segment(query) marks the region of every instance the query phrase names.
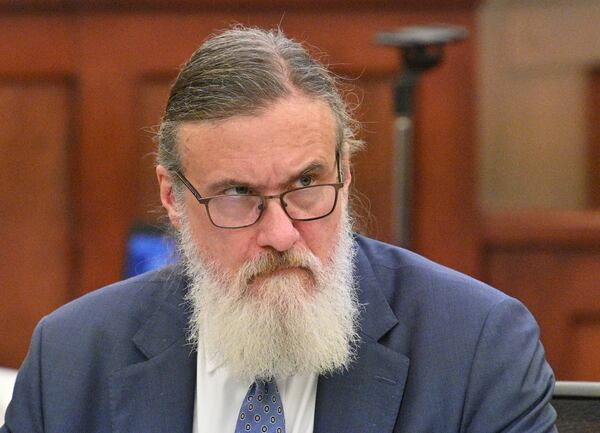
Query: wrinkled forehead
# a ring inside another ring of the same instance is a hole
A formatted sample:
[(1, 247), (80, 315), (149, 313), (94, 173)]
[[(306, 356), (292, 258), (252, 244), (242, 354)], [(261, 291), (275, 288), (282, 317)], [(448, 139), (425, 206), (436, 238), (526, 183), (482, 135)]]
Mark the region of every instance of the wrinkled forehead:
[(320, 158), (327, 161), (335, 157), (338, 144), (338, 126), (333, 112), (327, 103), (317, 99), (299, 95), (281, 99), (257, 113), (232, 116), (224, 119), (196, 122), (183, 122), (178, 129), (177, 140), (183, 167), (188, 168), (199, 165), (206, 169), (209, 162), (222, 164), (229, 160), (238, 162), (243, 161), (258, 165), (278, 162), (278, 164), (297, 163), (308, 158)]

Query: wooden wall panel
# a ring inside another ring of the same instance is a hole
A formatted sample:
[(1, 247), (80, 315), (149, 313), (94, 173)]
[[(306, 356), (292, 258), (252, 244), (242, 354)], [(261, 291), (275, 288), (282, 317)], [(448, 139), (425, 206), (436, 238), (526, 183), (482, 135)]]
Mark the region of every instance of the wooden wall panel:
[(138, 134), (136, 162), (133, 169), (136, 170), (137, 188), (136, 198), (137, 202), (135, 217), (137, 222), (153, 225), (160, 224), (166, 221), (160, 200), (155, 171), (155, 161), (156, 143), (154, 139), (168, 98), (171, 83), (175, 76), (166, 78), (158, 77), (145, 77), (138, 82), (136, 102), (136, 130)]
[(433, 260), (480, 278), (481, 219), (476, 198), (477, 158), (477, 148), (474, 137), (475, 113), (474, 102), (476, 95), (474, 89), (476, 63), (474, 59), (476, 35), (474, 27), (469, 26), (471, 33), (468, 41), (447, 47), (445, 63), (421, 80), (416, 110), (418, 122), (415, 127), (415, 185), (414, 222), (412, 248)]
[(359, 10), (378, 8), (379, 9), (401, 8), (424, 10), (422, 9), (446, 10), (472, 8), (478, 4), (480, 0), (222, 0), (217, 3), (212, 0), (21, 0), (17, 2), (13, 0), (0, 0), (0, 10), (13, 11), (34, 11), (47, 10), (72, 11), (96, 11), (113, 10), (128, 12), (132, 10), (177, 11), (188, 12), (200, 9), (213, 10), (233, 10), (231, 9), (255, 10), (279, 8), (290, 10), (319, 8), (321, 10), (344, 7)]
[[(571, 328), (573, 329), (573, 335), (570, 335), (568, 347), (570, 371), (565, 375), (573, 380), (593, 380), (598, 381), (600, 378), (600, 349), (597, 348), (600, 346), (600, 312), (597, 311), (591, 314), (586, 314), (575, 316), (572, 320)], [(595, 344), (595, 346), (590, 346), (590, 344)]]
[(75, 54), (75, 40), (76, 34), (72, 21), (61, 16), (32, 14), (23, 16), (15, 15), (0, 15), (0, 60), (0, 71), (2, 75), (35, 76), (56, 74), (68, 75), (72, 73), (76, 67)]
[[(600, 356), (600, 257), (599, 226), (594, 230), (593, 221), (600, 221), (600, 213), (589, 213), (578, 219), (575, 213), (551, 215), (544, 213), (521, 215), (488, 217), (486, 223), (486, 241), (485, 258), (487, 281), (507, 293), (521, 300), (530, 310), (538, 321), (549, 361), (560, 380), (600, 380), (599, 360)], [(588, 236), (584, 237), (579, 236), (585, 225)], [(526, 228), (535, 225), (538, 229), (525, 232)], [(562, 226), (557, 226), (556, 221), (562, 221)]]
[(26, 352), (33, 328), (41, 316), (50, 312), (71, 298), (74, 244), (72, 235), (73, 219), (70, 184), (71, 176), (71, 138), (73, 95), (67, 81), (19, 81), (1, 80), (0, 85), (0, 194), (2, 201), (0, 212), (0, 276), (3, 300), (0, 304), (0, 365), (17, 366)]
[(390, 242), (393, 238), (391, 223), (391, 200), (392, 194), (393, 160), (390, 155), (391, 149), (390, 137), (393, 137), (393, 120), (392, 81), (390, 76), (362, 76), (357, 83), (359, 87), (350, 99), (349, 104), (360, 102), (356, 115), (361, 122), (360, 136), (367, 144), (366, 149), (355, 156), (354, 163), (352, 184), (354, 197), (352, 205), (357, 217), (357, 225), (361, 230), (370, 235), (384, 241)]
[(590, 207), (596, 208), (600, 208), (600, 67), (596, 67), (591, 70), (589, 74), (588, 99), (588, 119), (589, 141), (589, 164), (587, 168), (588, 178), (588, 198)]

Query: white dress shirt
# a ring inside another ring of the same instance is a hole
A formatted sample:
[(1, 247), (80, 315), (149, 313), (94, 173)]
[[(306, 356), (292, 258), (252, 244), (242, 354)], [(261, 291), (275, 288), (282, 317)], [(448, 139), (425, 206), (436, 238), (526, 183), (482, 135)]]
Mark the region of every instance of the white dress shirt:
[[(194, 433), (234, 433), (241, 405), (252, 382), (241, 381), (229, 373), (225, 365), (221, 365), (208, 357), (201, 342), (198, 348), (197, 364), (196, 397), (194, 408)], [(317, 375), (296, 375), (285, 378), (275, 378), (280, 393), (285, 417), (286, 433), (312, 433), (314, 421), (317, 383)]]

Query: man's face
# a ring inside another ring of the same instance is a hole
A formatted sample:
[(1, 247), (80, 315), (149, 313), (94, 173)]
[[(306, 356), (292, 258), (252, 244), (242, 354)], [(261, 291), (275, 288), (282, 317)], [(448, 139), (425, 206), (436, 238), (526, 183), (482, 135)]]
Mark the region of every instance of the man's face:
[[(239, 116), (215, 122), (186, 123), (179, 128), (178, 138), (184, 174), (204, 198), (224, 194), (255, 193), (269, 195), (312, 184), (337, 182), (335, 122), (331, 109), (323, 102), (300, 95), (294, 95), (277, 101), (257, 116)], [(269, 200), (260, 221), (252, 226), (239, 229), (224, 229), (213, 226), (204, 207), (187, 190), (184, 195), (183, 209), (186, 213), (190, 234), (199, 253), (205, 261), (214, 264), (219, 271), (232, 275), (246, 262), (262, 255), (268, 251), (284, 252), (292, 249), (311, 252), (324, 264), (329, 263), (338, 238), (342, 207), (347, 205), (347, 189), (350, 177), (346, 168), (346, 185), (339, 193), (337, 206), (332, 214), (322, 219), (303, 222), (291, 221), (282, 209), (278, 200)], [(175, 226), (179, 228), (180, 220), (179, 209), (164, 195), (170, 192), (170, 181), (158, 170), (163, 201)], [(287, 268), (276, 272), (302, 274), (307, 272), (300, 268)], [(303, 275), (309, 284), (309, 275)]]
[[(277, 200), (269, 200), (261, 219), (255, 225), (238, 229), (222, 229), (212, 224), (204, 207), (187, 190), (180, 204), (174, 202), (169, 175), (163, 167), (157, 167), (162, 199), (172, 221), (180, 233), (180, 244), (190, 283), (187, 298), (192, 307), (189, 337), (193, 344), (202, 345), (207, 356), (222, 361), (233, 374), (242, 378), (286, 377), (292, 374), (326, 374), (347, 367), (353, 356), (353, 349), (357, 341), (356, 324), (358, 309), (352, 276), (353, 246), (350, 224), (346, 211), (349, 172), (345, 163), (345, 186), (341, 189), (336, 209), (327, 217), (312, 221), (291, 221)], [(290, 189), (311, 185), (338, 183), (334, 120), (330, 108), (324, 103), (296, 95), (277, 101), (258, 116), (239, 116), (218, 122), (187, 124), (181, 127), (178, 135), (185, 176), (204, 197), (226, 194), (279, 194)]]

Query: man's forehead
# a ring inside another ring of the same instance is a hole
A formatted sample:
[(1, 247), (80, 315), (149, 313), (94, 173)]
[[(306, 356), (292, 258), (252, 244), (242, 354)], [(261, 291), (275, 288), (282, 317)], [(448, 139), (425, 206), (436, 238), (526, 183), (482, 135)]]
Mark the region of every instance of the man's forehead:
[(184, 167), (200, 162), (203, 167), (202, 161), (220, 162), (224, 159), (241, 160), (248, 162), (257, 162), (272, 163), (274, 158), (280, 158), (282, 163), (302, 164), (310, 159), (317, 159), (328, 161), (335, 157), (336, 140), (337, 136), (333, 113), (327, 104), (317, 100), (303, 97), (299, 98), (289, 98), (271, 106), (258, 115), (238, 115), (227, 119), (184, 123), (178, 129), (178, 144)]

